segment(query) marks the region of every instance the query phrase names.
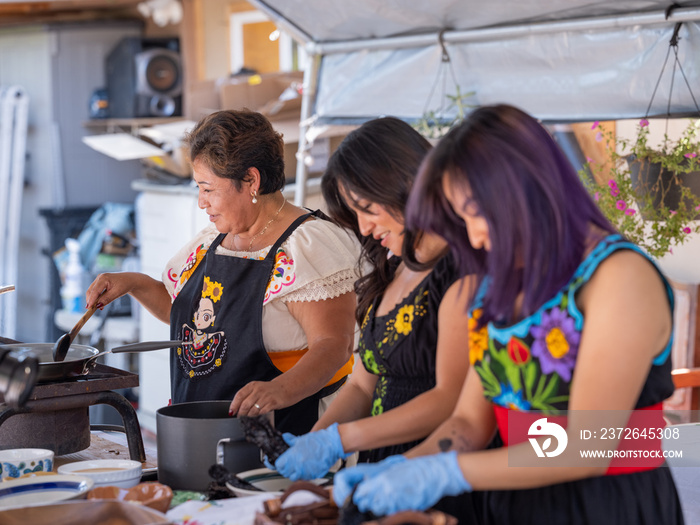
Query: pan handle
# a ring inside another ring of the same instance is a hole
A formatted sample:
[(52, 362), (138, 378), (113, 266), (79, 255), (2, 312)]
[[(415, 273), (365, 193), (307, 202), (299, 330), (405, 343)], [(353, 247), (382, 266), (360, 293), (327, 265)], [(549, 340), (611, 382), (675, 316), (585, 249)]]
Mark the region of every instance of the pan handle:
[(157, 350), (165, 349), (180, 346), (187, 346), (193, 344), (191, 341), (172, 340), (168, 341), (163, 341), (141, 342), (134, 343), (121, 346), (113, 347), (110, 352), (113, 353), (118, 353), (135, 352)]

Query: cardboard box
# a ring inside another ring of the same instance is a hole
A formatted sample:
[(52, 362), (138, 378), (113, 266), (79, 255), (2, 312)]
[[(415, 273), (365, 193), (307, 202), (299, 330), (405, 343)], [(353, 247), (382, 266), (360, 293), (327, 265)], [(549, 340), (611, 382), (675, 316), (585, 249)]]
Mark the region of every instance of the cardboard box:
[(221, 82), (219, 88), (221, 109), (241, 109), (245, 108), (263, 113), (271, 120), (300, 119), (301, 97), (300, 91), (303, 80), (303, 72), (282, 72), (232, 77)]
[(222, 109), (221, 105), (219, 85), (218, 81), (214, 80), (206, 80), (202, 81), (196, 81), (190, 84), (187, 89), (186, 96), (184, 100), (186, 113), (190, 120), (198, 121), (205, 116), (218, 110)]

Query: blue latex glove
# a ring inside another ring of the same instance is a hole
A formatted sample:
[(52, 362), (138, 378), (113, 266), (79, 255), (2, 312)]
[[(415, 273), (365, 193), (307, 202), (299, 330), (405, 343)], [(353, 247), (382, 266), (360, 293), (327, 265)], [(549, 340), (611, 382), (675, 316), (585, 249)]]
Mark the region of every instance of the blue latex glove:
[(427, 510), (445, 496), (452, 496), (471, 491), (471, 485), (465, 480), (458, 463), (456, 451), (416, 458), (394, 465), (375, 476), (360, 483), (352, 498), (361, 512), (370, 511), (375, 514), (381, 516), (407, 510)]
[(386, 458), (380, 462), (374, 463), (363, 463), (356, 466), (340, 470), (334, 475), (333, 484), (333, 497), (338, 507), (342, 507), (356, 486), (363, 481), (375, 476), (387, 469), (391, 466), (406, 461), (405, 455), (394, 455)]
[(285, 477), (293, 481), (300, 480), (310, 480), (324, 476), (339, 459), (345, 459), (352, 454), (345, 454), (338, 429), (338, 423), (334, 424), (323, 430), (308, 433), (298, 437), (288, 433), (283, 434), (283, 438), (290, 448), (281, 455), (275, 463), (276, 470)]

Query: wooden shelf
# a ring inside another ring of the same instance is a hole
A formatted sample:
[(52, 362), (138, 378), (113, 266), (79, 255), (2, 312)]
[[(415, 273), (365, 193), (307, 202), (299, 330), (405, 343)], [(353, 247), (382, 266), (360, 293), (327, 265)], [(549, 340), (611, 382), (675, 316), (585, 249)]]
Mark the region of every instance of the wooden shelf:
[(105, 133), (110, 133), (127, 130), (131, 132), (140, 128), (186, 120), (184, 117), (179, 116), (177, 117), (153, 117), (131, 118), (118, 118), (94, 119), (82, 122), (83, 127), (90, 129), (96, 132)]

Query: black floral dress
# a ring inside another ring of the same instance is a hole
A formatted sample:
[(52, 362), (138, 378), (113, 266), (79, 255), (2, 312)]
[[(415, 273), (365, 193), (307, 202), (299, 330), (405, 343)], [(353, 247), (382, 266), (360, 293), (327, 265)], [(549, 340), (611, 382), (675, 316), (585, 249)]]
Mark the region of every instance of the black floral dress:
[[(413, 291), (386, 315), (376, 316), (375, 312), (382, 298), (377, 298), (367, 311), (361, 326), (361, 333), (358, 347), (359, 355), (367, 371), (378, 376), (373, 398), (372, 417), (377, 415), (407, 402), (435, 386), (436, 350), (438, 326), (438, 309), (446, 291), (459, 277), (452, 258), (449, 254), (438, 261), (433, 269)], [(403, 443), (362, 452), (360, 461), (377, 462), (391, 455), (400, 454), (415, 446), (419, 441)]]
[[(602, 261), (618, 249), (631, 249), (643, 254), (637, 246), (625, 241), (617, 234), (603, 239), (582, 263), (568, 284), (534, 314), (511, 326), (489, 324), (470, 333), (470, 361), (480, 377), (485, 395), (492, 402), (503, 441), (508, 444), (508, 412), (536, 412), (522, 417), (560, 416), (568, 409), (570, 390), (574, 377), (580, 339), (585, 319), (575, 302), (575, 295), (586, 283)], [(614, 475), (615, 469), (608, 469), (608, 475), (526, 490), (493, 491), (485, 492), (483, 524), (591, 524), (682, 524), (683, 519), (677, 492), (669, 469), (664, 466), (657, 468)], [(660, 403), (673, 393), (670, 352), (672, 339), (654, 360), (636, 405), (636, 409), (655, 409), (658, 418), (662, 418)], [(671, 311), (673, 306), (672, 289), (665, 279)], [(474, 320), (480, 316), (478, 296), (476, 306), (471, 313)], [(485, 293), (486, 283), (479, 292)]]

